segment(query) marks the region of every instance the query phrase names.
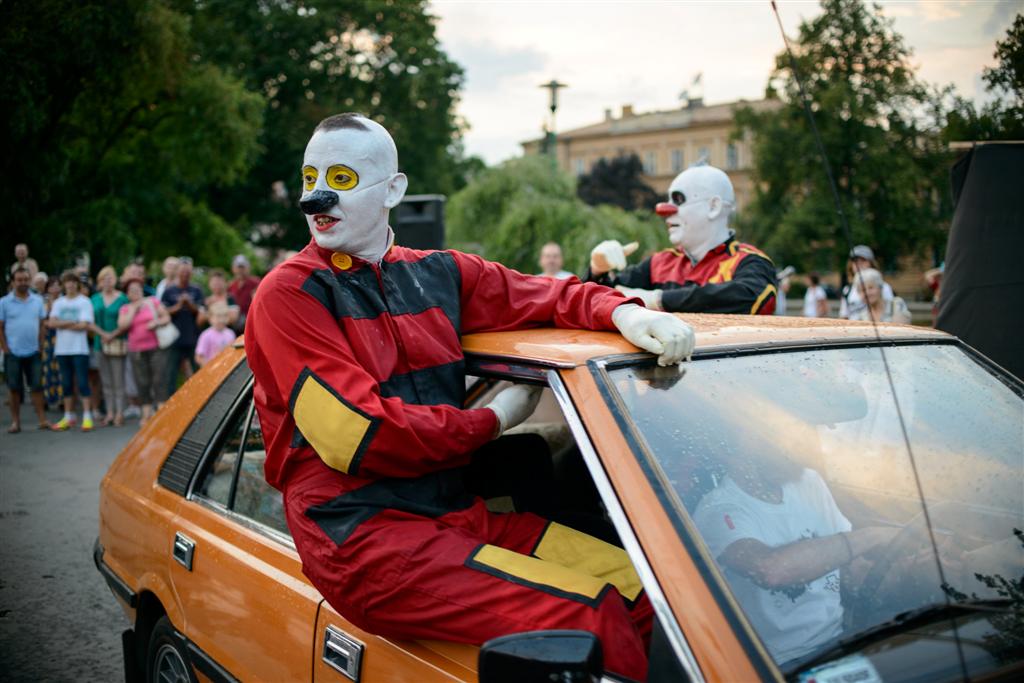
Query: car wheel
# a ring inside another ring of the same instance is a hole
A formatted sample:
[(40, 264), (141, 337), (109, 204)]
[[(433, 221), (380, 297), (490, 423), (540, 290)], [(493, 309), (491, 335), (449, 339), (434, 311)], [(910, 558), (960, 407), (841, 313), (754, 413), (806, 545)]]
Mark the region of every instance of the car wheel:
[(152, 630), (147, 652), (147, 673), (146, 680), (150, 683), (198, 683), (193, 671), (186, 651), (179, 636), (168, 618), (164, 616), (157, 621)]

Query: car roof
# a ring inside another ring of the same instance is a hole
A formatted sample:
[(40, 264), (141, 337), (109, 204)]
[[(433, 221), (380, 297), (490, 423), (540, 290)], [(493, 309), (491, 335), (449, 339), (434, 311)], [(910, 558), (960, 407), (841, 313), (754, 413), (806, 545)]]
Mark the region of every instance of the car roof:
[[(697, 352), (751, 346), (808, 345), (849, 342), (871, 342), (877, 338), (870, 322), (778, 316), (759, 316), (724, 314), (675, 314), (694, 328)], [(569, 367), (585, 364), (591, 358), (636, 353), (641, 351), (617, 333), (549, 328), (527, 330), (470, 334), (462, 338), (463, 350), (468, 354), (506, 358)], [(879, 337), (891, 341), (951, 339), (950, 335), (933, 329), (881, 322), (877, 327)]]

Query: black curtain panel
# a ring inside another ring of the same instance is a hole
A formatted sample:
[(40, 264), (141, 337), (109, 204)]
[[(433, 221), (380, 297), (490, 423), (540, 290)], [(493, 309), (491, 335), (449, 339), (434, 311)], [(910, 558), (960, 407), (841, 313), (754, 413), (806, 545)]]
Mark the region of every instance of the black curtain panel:
[(955, 208), (946, 253), (945, 270), (936, 327), (957, 336), (1018, 377), (1024, 379), (1024, 144), (980, 144), (956, 163), (950, 171)]

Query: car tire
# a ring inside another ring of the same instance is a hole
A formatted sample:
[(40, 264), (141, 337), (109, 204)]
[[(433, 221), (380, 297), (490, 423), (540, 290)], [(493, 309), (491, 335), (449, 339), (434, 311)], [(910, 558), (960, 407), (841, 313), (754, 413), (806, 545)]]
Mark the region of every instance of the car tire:
[(163, 616), (154, 625), (149, 641), (146, 664), (146, 681), (150, 683), (197, 683), (197, 679), (193, 670), (188, 654), (181, 637), (171, 623), (167, 616)]

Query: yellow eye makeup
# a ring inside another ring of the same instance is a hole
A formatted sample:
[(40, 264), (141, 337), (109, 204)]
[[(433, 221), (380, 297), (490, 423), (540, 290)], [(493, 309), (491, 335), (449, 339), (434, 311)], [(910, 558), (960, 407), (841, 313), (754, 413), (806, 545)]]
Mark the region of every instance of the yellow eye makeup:
[(310, 191), (314, 189), (318, 176), (318, 172), (313, 166), (305, 166), (302, 171), (302, 178), (305, 191)]
[(352, 169), (344, 165), (334, 165), (328, 169), (326, 177), (327, 185), (333, 189), (342, 191), (352, 189), (358, 185), (359, 177), (357, 173)]

